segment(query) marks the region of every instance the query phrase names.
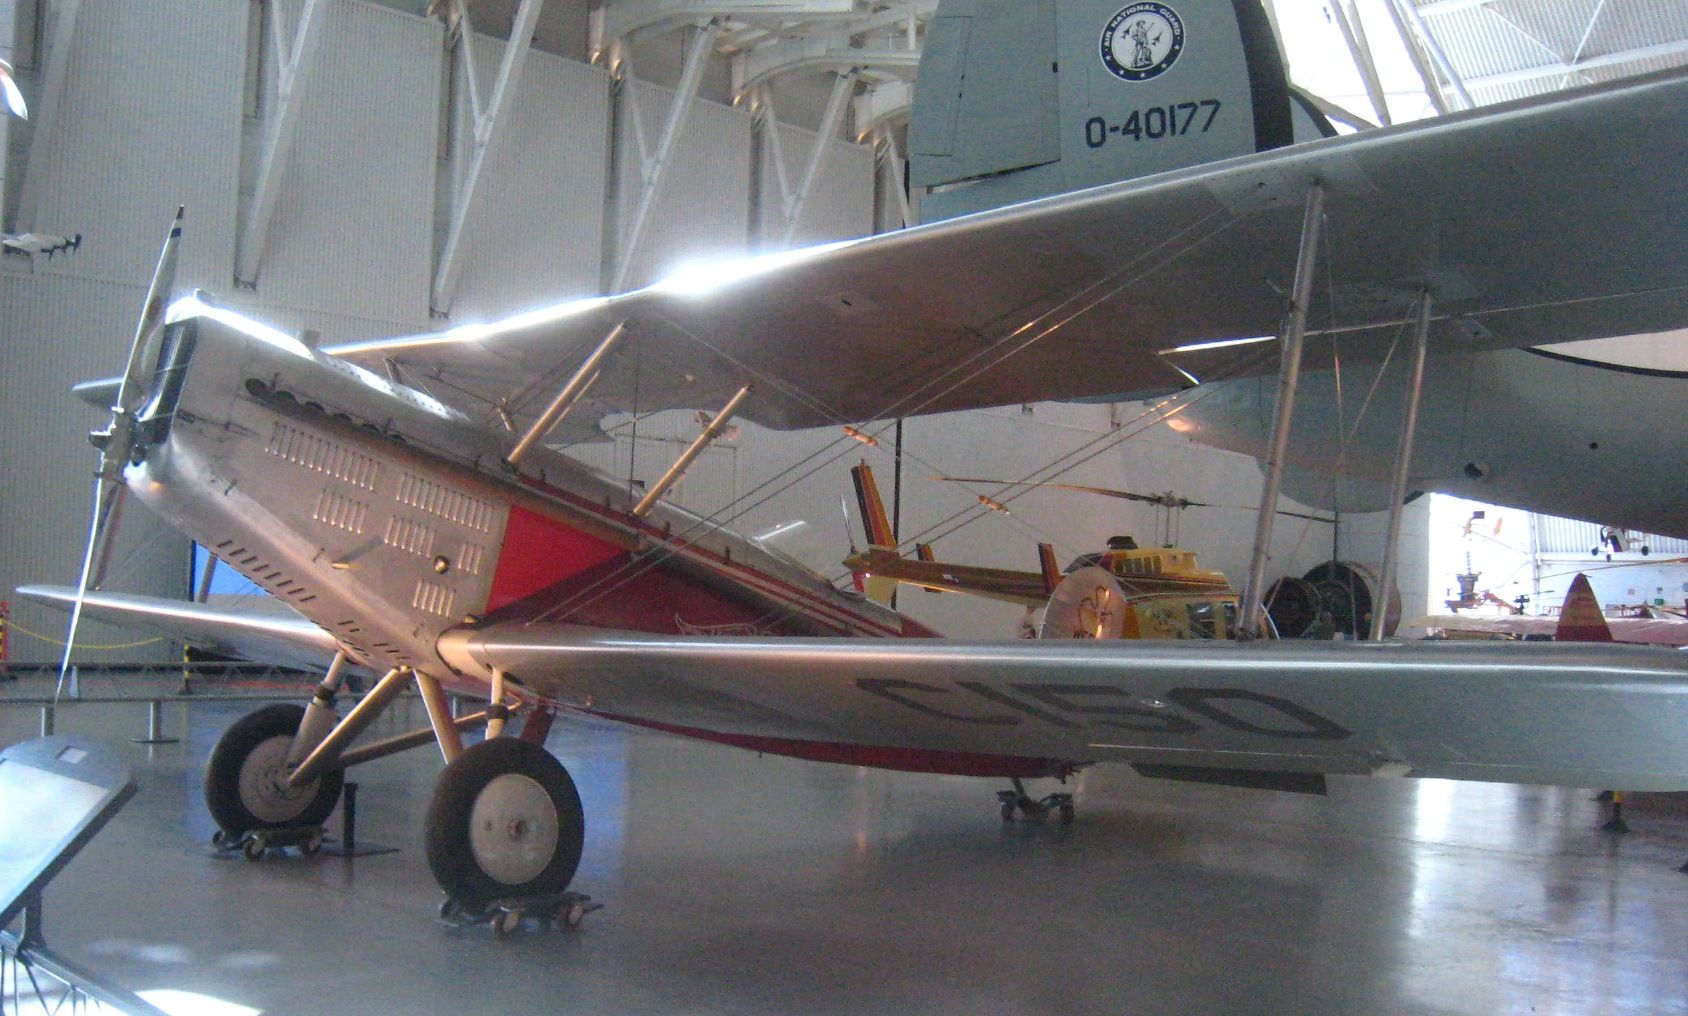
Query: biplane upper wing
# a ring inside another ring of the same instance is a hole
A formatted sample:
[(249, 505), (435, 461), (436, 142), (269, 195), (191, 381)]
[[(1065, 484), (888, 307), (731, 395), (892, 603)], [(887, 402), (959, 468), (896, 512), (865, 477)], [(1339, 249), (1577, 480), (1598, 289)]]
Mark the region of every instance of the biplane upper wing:
[[(594, 345), (622, 321), (628, 332), (591, 390), (592, 411), (717, 406), (742, 384), (756, 389), (740, 414), (774, 428), (795, 428), (1001, 404), (1172, 390), (1188, 383), (1172, 361), (1205, 380), (1276, 370), (1273, 346), (1241, 346), (1203, 354), (1157, 355), (1180, 344), (1278, 333), (1295, 262), (1306, 194), (1315, 179), (1326, 188), (1326, 233), (1311, 331), (1341, 338), (1344, 356), (1380, 357), (1424, 285), (1437, 294), (1432, 351), (1468, 351), (1667, 330), (1688, 325), (1688, 192), (1675, 170), (1688, 129), (1688, 68), (1226, 160), (874, 237), (723, 263), (692, 265), (647, 288), (609, 298), (578, 299), (495, 322), (461, 324), (441, 332), (330, 347), (329, 351), (366, 367), (387, 367), (479, 418), (534, 416)], [(1332, 344), (1314, 342), (1309, 363), (1329, 354)]]
[(1188, 642), (1149, 640), (1018, 640), (991, 642), (915, 639), (699, 638), (612, 632), (563, 626), (508, 624), (446, 634), (441, 655), (461, 671), (502, 668), (529, 689), (594, 714), (776, 753), (884, 766), (988, 774), (1034, 774), (1048, 761), (1128, 763), (1159, 775), (1267, 773), (1402, 775), (1637, 789), (1688, 789), (1688, 654), (1649, 647), (1540, 643)]

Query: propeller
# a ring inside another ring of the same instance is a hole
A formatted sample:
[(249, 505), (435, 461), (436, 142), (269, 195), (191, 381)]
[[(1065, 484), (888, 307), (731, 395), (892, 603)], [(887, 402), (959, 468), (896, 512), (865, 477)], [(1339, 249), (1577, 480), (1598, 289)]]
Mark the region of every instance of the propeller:
[(122, 473), (134, 453), (137, 433), (136, 416), (146, 398), (170, 292), (174, 284), (185, 206), (179, 206), (169, 229), (142, 308), (125, 369), (118, 381), (107, 429), (90, 434), (90, 440), (100, 452), (100, 463), (94, 478), (93, 503), (89, 531), (63, 653), (55, 696), (56, 703), (68, 674), (86, 591), (102, 580), (111, 535), (127, 490)]
[(28, 120), (28, 110), (24, 98), (15, 81), (14, 70), (9, 62), (0, 58), (0, 98), (3, 98), (5, 110), (12, 115), (24, 120)]
[[(1170, 492), (1152, 495), (1107, 488), (1043, 481), (1008, 481), (993, 479), (938, 476), (931, 479), (948, 482), (973, 483), (1019, 487), (1035, 487), (1067, 490), (1093, 494), (1160, 506), (1164, 508), (1179, 509), (1194, 507), (1211, 507), (1234, 508), (1241, 510), (1257, 510), (1246, 506), (1228, 506), (1196, 501), (1176, 496)], [(1332, 519), (1321, 516), (1279, 509), (1276, 514), (1324, 523), (1333, 523)]]

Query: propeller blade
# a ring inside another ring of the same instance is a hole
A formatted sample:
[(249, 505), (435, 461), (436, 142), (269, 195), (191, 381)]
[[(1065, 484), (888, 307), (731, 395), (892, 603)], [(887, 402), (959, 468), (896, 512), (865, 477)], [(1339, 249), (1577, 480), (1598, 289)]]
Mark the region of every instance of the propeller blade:
[(931, 478), (939, 481), (983, 484), (1018, 487), (1037, 487), (1069, 490), (1170, 507), (1209, 506), (1204, 503), (1190, 501), (1169, 495), (1149, 495), (1113, 489), (1045, 481), (1011, 481), (992, 479), (940, 476)]
[(89, 580), (89, 588), (96, 590), (101, 589), (106, 577), (112, 550), (115, 545), (128, 490), (126, 485), (120, 482), (109, 488), (112, 496), (107, 498), (97, 524), (101, 537), (98, 553)]
[(24, 98), (15, 82), (12, 66), (6, 60), (0, 60), (0, 94), (3, 98), (6, 110), (21, 119), (28, 120), (28, 110)]
[(109, 510), (105, 505), (106, 482), (104, 478), (104, 458), (102, 454), (102, 470), (95, 476), (93, 494), (94, 506), (91, 514), (89, 534), (83, 557), (76, 598), (73, 605), (63, 651), (59, 673), (54, 695), (54, 704), (57, 704), (70, 668), (70, 659), (74, 649), (76, 634), (92, 568), (104, 514)]
[(136, 408), (132, 403), (136, 391), (144, 391), (152, 366), (145, 363), (154, 338), (161, 330), (166, 307), (174, 283), (186, 206), (179, 206), (169, 230), (153, 275), (131, 347), (128, 361), (119, 390), (115, 408), (129, 412)]
[(85, 596), (91, 582), (97, 586), (103, 579), (111, 545), (109, 525), (114, 523), (127, 490), (121, 472), (131, 459), (135, 431), (132, 418), (146, 392), (153, 364), (147, 362), (162, 328), (167, 303), (175, 278), (186, 206), (178, 206), (157, 262), (129, 351), (128, 360), (111, 405), (112, 415), (107, 431), (91, 435), (100, 451), (99, 467), (94, 479), (93, 502), (88, 535), (54, 697), (56, 704), (68, 675)]
[[(930, 479), (941, 481), (986, 484), (1004, 486), (1053, 488), (1088, 493), (1146, 503), (1172, 508), (1205, 507), (1218, 507), (1247, 511), (1259, 511), (1253, 506), (1217, 505), (1213, 503), (1194, 501), (1171, 494), (1149, 495), (1114, 489), (1054, 482), (1012, 481), (993, 479), (938, 476)], [(1277, 514), (1331, 525), (1335, 520), (1329, 517), (1280, 509)]]

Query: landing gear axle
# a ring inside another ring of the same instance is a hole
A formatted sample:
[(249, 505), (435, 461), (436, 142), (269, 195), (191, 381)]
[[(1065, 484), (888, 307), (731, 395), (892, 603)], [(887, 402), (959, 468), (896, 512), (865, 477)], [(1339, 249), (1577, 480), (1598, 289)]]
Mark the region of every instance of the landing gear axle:
[(1017, 814), (1026, 821), (1044, 822), (1054, 813), (1060, 825), (1071, 825), (1075, 816), (1073, 795), (1069, 793), (1053, 793), (1036, 800), (1029, 796), (1019, 778), (1012, 778), (1013, 789), (1001, 791), (997, 794), (1003, 822), (1015, 822)]

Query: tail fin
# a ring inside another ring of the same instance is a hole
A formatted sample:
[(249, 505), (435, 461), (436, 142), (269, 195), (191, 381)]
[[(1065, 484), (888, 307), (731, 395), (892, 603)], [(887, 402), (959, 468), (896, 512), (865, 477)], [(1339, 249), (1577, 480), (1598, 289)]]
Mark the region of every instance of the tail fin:
[[(850, 470), (866, 535), (870, 553), (877, 548), (895, 553), (897, 541), (888, 518), (871, 469), (864, 460)], [(853, 575), (857, 586), (869, 600), (887, 606), (891, 605), (898, 586), (898, 580), (860, 571)]]
[(1277, 42), (1261, 0), (1207, 0), (1203, 3), (1088, 0), (942, 0), (923, 47), (910, 129), (911, 181), (921, 192), (922, 220), (930, 222), (1051, 195), (1288, 145), (1296, 133), (1296, 117)]
[(897, 542), (887, 516), (871, 470), (864, 460), (851, 470), (852, 479), (855, 487), (860, 511), (869, 546), (895, 547)]
[(1579, 573), (1572, 582), (1561, 610), (1560, 620), (1554, 636), (1556, 641), (1599, 642), (1614, 642), (1613, 636), (1585, 574)]
[(1038, 550), (1040, 569), (1043, 579), (1046, 594), (1053, 595), (1055, 589), (1061, 579), (1061, 573), (1051, 544), (1039, 543)]

